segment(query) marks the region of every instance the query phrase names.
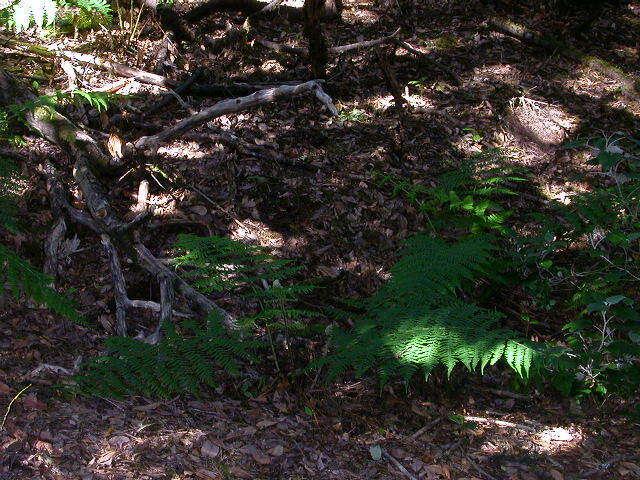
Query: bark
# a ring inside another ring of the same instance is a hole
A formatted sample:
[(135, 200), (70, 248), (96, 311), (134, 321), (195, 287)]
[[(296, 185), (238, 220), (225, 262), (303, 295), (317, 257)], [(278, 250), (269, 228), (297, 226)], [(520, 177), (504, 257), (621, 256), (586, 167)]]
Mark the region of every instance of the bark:
[(261, 105), (273, 102), (281, 98), (308, 92), (313, 92), (330, 111), (333, 115), (337, 115), (337, 111), (330, 98), (322, 89), (320, 83), (312, 81), (297, 85), (285, 85), (256, 92), (248, 96), (220, 101), (214, 105), (165, 129), (156, 135), (142, 137), (127, 146), (129, 151), (136, 150), (154, 149), (159, 145), (166, 142), (215, 118), (226, 114), (235, 113)]
[(321, 20), (324, 9), (325, 0), (305, 0), (304, 7), (304, 34), (308, 41), (309, 49), (309, 56), (311, 67), (312, 78), (325, 78), (328, 59), (328, 54), (326, 42), (322, 29)]
[[(195, 290), (153, 256), (139, 240), (133, 246), (125, 237), (126, 232), (141, 223), (148, 214), (148, 210), (137, 215), (133, 221), (125, 223), (120, 220), (110, 204), (102, 186), (93, 172), (90, 164), (107, 155), (99, 154), (99, 146), (94, 142), (88, 141), (89, 135), (75, 127), (63, 115), (46, 111), (47, 115), (37, 109), (25, 114), (25, 121), (29, 127), (46, 139), (56, 144), (64, 150), (75, 160), (73, 175), (82, 193), (91, 217), (79, 212), (68, 204), (66, 192), (53, 166), (49, 162), (45, 162), (45, 171), (49, 179), (50, 192), (56, 196), (51, 202), (62, 207), (83, 224), (99, 234), (110, 258), (110, 265), (114, 282), (118, 331), (121, 335), (126, 329), (125, 316), (127, 306), (148, 306), (154, 302), (134, 301), (128, 299), (120, 264), (114, 246), (135, 253), (140, 265), (148, 272), (157, 278), (164, 277), (170, 278), (175, 289), (182, 294), (195, 310), (205, 316), (212, 311), (218, 312), (227, 328), (237, 328), (233, 316), (216, 305), (210, 300)], [(34, 96), (27, 91), (20, 89), (6, 72), (0, 69), (0, 100), (5, 104), (24, 103), (34, 100)], [(157, 310), (162, 311), (162, 305)]]

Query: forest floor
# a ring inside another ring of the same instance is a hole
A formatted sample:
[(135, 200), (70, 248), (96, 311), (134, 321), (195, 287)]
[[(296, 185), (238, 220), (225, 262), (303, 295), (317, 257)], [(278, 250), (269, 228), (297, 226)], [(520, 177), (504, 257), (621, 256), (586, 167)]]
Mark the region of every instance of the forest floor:
[[(399, 113), (381, 71), (375, 48), (333, 58), (325, 89), (342, 114), (334, 119), (316, 102), (302, 97), (220, 118), (160, 149), (151, 170), (159, 173), (149, 199), (159, 205), (144, 239), (160, 257), (168, 254), (177, 233), (216, 234), (260, 244), (304, 266), (304, 277), (318, 279), (322, 288), (307, 300), (311, 308), (332, 305), (335, 298), (364, 297), (378, 289), (402, 239), (423, 229), (428, 219), (380, 178), (390, 174), (414, 184), (428, 185), (442, 167), (466, 161), (479, 152), (503, 149), (505, 161), (523, 167), (532, 175), (511, 207), (517, 212), (544, 208), (544, 203), (589, 188), (584, 157), (560, 146), (590, 134), (637, 133), (640, 122), (640, 100), (623, 92), (616, 80), (554, 52), (542, 50), (491, 30), (484, 23), (490, 13), (481, 2), (393, 2), (388, 6), (348, 0), (342, 22), (325, 28), (330, 44), (339, 45), (386, 35), (401, 27), (399, 36), (457, 74), (460, 80), (400, 49), (390, 63), (408, 104)], [(345, 380), (328, 386), (310, 376), (289, 377), (268, 366), (255, 381), (241, 384), (226, 376), (210, 398), (159, 401), (136, 397), (122, 401), (60, 396), (54, 387), (62, 378), (54, 372), (30, 373), (43, 363), (72, 369), (79, 356), (92, 357), (114, 326), (109, 270), (96, 235), (78, 229), (57, 286), (72, 289), (85, 317), (97, 325), (96, 330), (67, 324), (46, 311), (8, 303), (0, 317), (0, 419), (7, 412), (0, 434), (0, 479), (350, 479), (589, 479), (640, 478), (640, 425), (624, 417), (619, 399), (581, 406), (546, 389), (511, 394), (509, 377), (498, 372), (484, 377), (463, 376), (446, 385), (435, 382), (407, 394), (403, 386), (391, 384), (380, 391), (374, 380)], [(632, 3), (621, 10), (605, 11), (579, 40), (570, 33), (576, 19), (534, 11), (496, 13), (558, 37), (631, 73), (639, 73), (640, 5)], [(205, 70), (208, 82), (277, 82), (307, 79), (307, 65), (283, 54), (248, 43), (213, 56), (190, 46), (171, 59), (175, 71)], [(85, 33), (55, 41), (68, 49), (84, 49), (152, 72), (162, 34), (150, 15), (142, 15), (140, 40), (127, 43), (128, 29)], [(30, 235), (13, 235), (7, 239), (36, 264), (42, 263), (41, 245), (51, 221), (44, 181), (34, 172), (25, 172), (32, 181), (20, 205), (23, 222), (31, 226)], [(88, 68), (79, 73), (86, 90), (119, 83), (117, 93), (134, 95), (128, 102), (139, 110), (158, 101), (164, 90)], [(139, 177), (124, 174), (109, 193), (120, 213), (135, 205)], [(136, 137), (189, 114), (176, 102), (126, 134)], [(272, 40), (292, 45), (301, 43), (301, 27), (284, 21), (263, 23)], [(46, 156), (63, 165), (69, 160), (40, 139), (29, 138), (20, 153), (35, 161)], [(12, 70), (46, 78), (52, 67), (38, 59), (6, 56)], [(125, 263), (131, 298), (155, 298), (149, 279)], [(321, 340), (309, 343), (309, 352), (283, 351), (278, 365), (286, 372), (322, 350)], [(202, 20), (196, 27), (202, 32), (222, 34), (229, 13)], [(227, 148), (210, 135), (223, 129), (241, 139), (245, 148)], [(138, 329), (152, 327), (155, 321), (145, 312), (139, 312)], [(194, 108), (210, 105), (218, 99), (184, 98)], [(50, 86), (65, 89), (66, 76)], [(26, 385), (28, 389), (10, 406), (9, 402)], [(232, 311), (237, 305), (222, 299), (222, 305)]]

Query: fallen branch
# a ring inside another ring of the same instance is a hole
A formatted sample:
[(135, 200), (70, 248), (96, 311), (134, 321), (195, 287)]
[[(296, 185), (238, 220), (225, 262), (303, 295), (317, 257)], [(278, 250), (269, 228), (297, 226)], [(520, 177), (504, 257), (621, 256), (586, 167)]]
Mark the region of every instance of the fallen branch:
[(154, 345), (159, 344), (162, 338), (162, 327), (170, 323), (172, 319), (172, 314), (173, 312), (172, 307), (174, 300), (174, 296), (173, 279), (166, 275), (164, 275), (159, 278), (160, 287), (161, 309), (158, 324), (153, 334), (146, 339), (146, 343)]
[(47, 275), (51, 277), (52, 281), (51, 288), (55, 288), (55, 283), (59, 268), (58, 267), (58, 255), (67, 230), (65, 219), (60, 212), (56, 212), (58, 217), (50, 233), (46, 238), (44, 247), (45, 253), (45, 261), (43, 267), (43, 272)]
[(172, 93), (166, 95), (157, 103), (153, 105), (143, 113), (144, 116), (152, 114), (164, 108), (172, 103), (176, 99), (176, 95), (180, 95), (185, 92), (199, 79), (202, 74), (202, 69), (196, 69), (188, 79), (181, 83), (174, 89)]
[(400, 31), (400, 27), (394, 32), (387, 36), (376, 39), (363, 41), (334, 47), (330, 47), (328, 50), (329, 53), (338, 54), (369, 47), (374, 46), (392, 41), (395, 37)]
[(205, 316), (215, 310), (221, 317), (223, 325), (230, 329), (237, 329), (238, 325), (234, 317), (189, 285), (157, 258), (138, 240), (134, 244), (134, 248), (140, 264), (150, 273), (156, 277), (166, 276), (172, 280), (175, 289), (187, 299), (191, 304), (195, 311)]
[[(164, 276), (170, 278), (176, 289), (193, 305), (195, 310), (205, 315), (214, 309), (219, 313), (225, 326), (236, 328), (234, 317), (194, 289), (154, 257), (139, 240), (132, 246), (123, 238), (123, 234), (140, 223), (149, 213), (149, 209), (137, 215), (132, 222), (123, 223), (110, 205), (102, 187), (89, 166), (92, 157), (98, 154), (91, 149), (99, 149), (95, 142), (77, 142), (78, 137), (88, 135), (76, 128), (63, 116), (59, 114), (38, 115), (37, 110), (24, 115), (27, 125), (43, 137), (64, 149), (75, 159), (73, 175), (83, 194), (91, 218), (71, 207), (66, 199), (66, 194), (53, 166), (45, 161), (45, 169), (49, 181), (50, 191), (55, 197), (52, 201), (63, 207), (84, 225), (101, 235), (103, 242), (108, 247), (113, 243), (127, 251), (134, 250), (142, 267), (157, 278)], [(0, 69), (0, 100), (5, 104), (18, 102), (23, 104), (34, 99), (29, 92), (18, 89), (10, 75)], [(119, 333), (125, 330), (122, 311), (128, 306), (149, 305), (149, 302), (131, 301), (127, 299), (124, 282), (120, 282), (121, 267), (112, 263), (112, 275), (117, 277), (116, 288), (124, 287), (117, 294), (117, 316)], [(161, 305), (157, 310), (163, 310)]]
[(126, 320), (126, 311), (128, 300), (125, 281), (118, 255), (116, 250), (108, 234), (103, 233), (101, 236), (102, 244), (107, 255), (112, 278), (112, 282), (114, 286), (114, 298), (116, 309), (116, 333), (121, 336), (126, 336), (127, 329)]
[(468, 416), (464, 416), (465, 421), (480, 423), (491, 424), (502, 427), (515, 428), (526, 431), (534, 433), (536, 432), (536, 429), (526, 425), (495, 419), (488, 417)]
[(310, 81), (297, 85), (284, 85), (259, 91), (247, 96), (233, 99), (223, 100), (210, 107), (205, 109), (194, 115), (185, 119), (155, 135), (142, 137), (127, 146), (129, 150), (139, 150), (152, 149), (165, 142), (222, 115), (240, 112), (261, 105), (273, 102), (281, 98), (298, 95), (302, 93), (313, 92), (316, 96), (327, 108), (334, 115), (338, 115), (337, 110), (331, 99), (323, 90), (318, 81)]
[(635, 99), (640, 99), (637, 91), (640, 81), (633, 76), (625, 73), (620, 69), (606, 61), (598, 57), (589, 55), (549, 35), (545, 35), (541, 34), (509, 20), (492, 17), (487, 22), (488, 26), (499, 32), (540, 47), (555, 51), (567, 58), (577, 61), (593, 69), (618, 82), (622, 85), (622, 91), (629, 96)]
[[(375, 39), (352, 43), (339, 46), (329, 47), (326, 52), (335, 55), (359, 50), (365, 48), (392, 42), (401, 30), (397, 29), (396, 31), (389, 35)], [(300, 56), (309, 56), (309, 49), (302, 47), (294, 47), (278, 43), (256, 36), (253, 41), (265, 47), (281, 53), (287, 53)]]

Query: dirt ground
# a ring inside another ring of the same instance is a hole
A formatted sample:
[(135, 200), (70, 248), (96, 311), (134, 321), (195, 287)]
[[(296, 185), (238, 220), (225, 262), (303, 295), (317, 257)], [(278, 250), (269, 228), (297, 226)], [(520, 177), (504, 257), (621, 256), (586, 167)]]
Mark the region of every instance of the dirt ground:
[[(559, 38), (615, 65), (629, 74), (639, 74), (640, 3), (604, 11), (583, 36), (573, 36), (578, 14), (564, 16), (536, 8), (508, 11), (479, 2), (395, 1), (389, 3), (347, 1), (342, 23), (325, 26), (329, 43), (340, 45), (389, 34), (401, 27), (400, 37), (446, 68), (442, 68), (398, 48), (390, 61), (407, 104), (398, 112), (374, 48), (332, 58), (325, 88), (342, 114), (334, 119), (314, 98), (298, 97), (239, 114), (221, 117), (160, 149), (150, 170), (158, 173), (148, 198), (158, 206), (142, 240), (160, 257), (168, 256), (177, 233), (225, 235), (259, 244), (304, 266), (302, 277), (317, 279), (321, 288), (307, 300), (309, 308), (331, 306), (338, 299), (372, 294), (382, 282), (402, 239), (424, 228), (427, 219), (407, 200), (379, 181), (380, 175), (397, 174), (415, 184), (429, 185), (439, 170), (490, 149), (504, 149), (506, 161), (525, 168), (532, 176), (512, 206), (517, 212), (543, 208), (544, 202), (589, 188), (584, 157), (560, 147), (566, 142), (590, 134), (638, 133), (640, 100), (623, 92), (616, 80), (554, 52), (534, 47), (487, 28), (489, 14), (503, 16)], [(51, 371), (31, 373), (43, 363), (72, 369), (79, 356), (90, 357), (99, 351), (102, 338), (115, 330), (109, 269), (95, 235), (80, 229), (74, 231), (58, 287), (73, 290), (84, 316), (98, 328), (73, 326), (37, 308), (6, 303), (0, 318), (0, 415), (6, 414), (0, 433), (0, 479), (387, 479), (640, 479), (640, 426), (622, 415), (626, 403), (618, 399), (582, 406), (542, 389), (513, 395), (509, 378), (498, 371), (484, 377), (462, 376), (447, 386), (437, 381), (406, 392), (403, 386), (390, 384), (380, 391), (375, 381), (347, 379), (328, 386), (312, 375), (282, 376), (269, 364), (242, 384), (222, 375), (220, 387), (206, 399), (180, 398), (162, 402), (136, 397), (125, 400), (69, 398), (54, 388), (65, 376)], [(166, 75), (203, 68), (207, 82), (281, 82), (307, 79), (308, 67), (303, 61), (248, 43), (212, 56), (196, 46), (184, 46), (166, 66)], [(84, 33), (58, 41), (68, 48), (90, 47), (96, 53), (151, 71), (163, 36), (151, 16), (143, 15), (140, 40), (127, 46), (126, 31)], [(37, 265), (42, 264), (42, 244), (52, 220), (43, 179), (35, 172), (24, 172), (32, 180), (19, 206), (30, 233), (6, 238)], [(145, 119), (146, 125), (109, 129), (125, 138), (135, 138), (190, 114), (177, 103)], [(112, 182), (111, 199), (124, 216), (133, 209), (140, 178), (129, 171)], [(134, 96), (126, 102), (139, 111), (158, 101), (164, 91), (128, 79), (117, 92)], [(301, 26), (273, 20), (261, 26), (263, 36), (292, 46), (302, 43)], [(19, 152), (35, 164), (46, 155), (61, 166), (70, 165), (65, 155), (34, 137)], [(156, 292), (147, 276), (125, 263), (130, 297), (155, 299)], [(320, 337), (281, 357), (281, 366), (296, 368), (323, 349)], [(6, 56), (12, 70), (40, 76), (50, 73), (50, 66), (32, 58)], [(80, 75), (85, 89), (104, 87), (121, 79), (87, 67)], [(232, 13), (222, 13), (197, 23), (202, 35), (221, 35)], [(185, 97), (186, 107), (200, 109), (221, 99)], [(241, 139), (241, 148), (226, 146), (214, 136), (223, 131)], [(142, 310), (134, 323), (142, 330), (153, 327), (154, 320)], [(220, 304), (231, 311), (240, 307), (228, 297)], [(178, 2), (176, 9), (184, 12), (192, 5)], [(64, 88), (65, 76), (50, 85)], [(29, 386), (13, 403), (8, 404), (22, 388)]]

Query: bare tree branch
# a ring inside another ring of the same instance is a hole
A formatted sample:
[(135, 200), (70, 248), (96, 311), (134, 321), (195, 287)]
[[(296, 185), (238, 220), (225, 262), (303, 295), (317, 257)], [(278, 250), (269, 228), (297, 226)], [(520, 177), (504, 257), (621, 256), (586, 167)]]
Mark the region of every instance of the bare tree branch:
[(337, 115), (337, 111), (330, 98), (323, 90), (318, 81), (311, 81), (296, 85), (283, 85), (274, 88), (262, 90), (247, 96), (233, 99), (223, 100), (210, 107), (205, 109), (194, 115), (185, 119), (155, 135), (142, 137), (127, 146), (133, 150), (152, 149), (165, 142), (220, 116), (245, 110), (261, 105), (274, 102), (280, 98), (297, 95), (308, 92), (313, 92), (329, 110), (333, 115)]

